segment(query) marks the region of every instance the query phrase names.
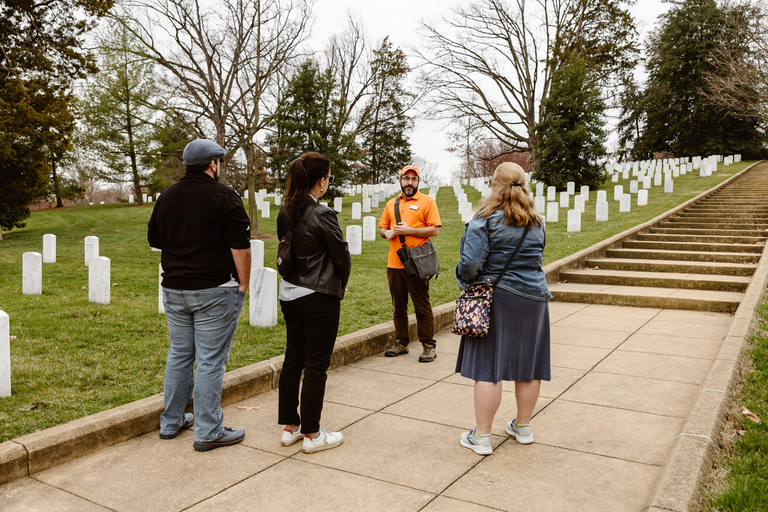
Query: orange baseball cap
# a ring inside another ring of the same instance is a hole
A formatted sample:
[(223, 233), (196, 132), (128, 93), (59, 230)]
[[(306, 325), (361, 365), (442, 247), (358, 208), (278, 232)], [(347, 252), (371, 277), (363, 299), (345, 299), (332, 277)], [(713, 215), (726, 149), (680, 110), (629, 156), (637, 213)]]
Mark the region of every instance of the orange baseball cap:
[(419, 175), (419, 170), (417, 166), (413, 165), (405, 165), (407, 166), (403, 167), (400, 173), (401, 176), (405, 174), (405, 173), (409, 171), (414, 171), (418, 177)]

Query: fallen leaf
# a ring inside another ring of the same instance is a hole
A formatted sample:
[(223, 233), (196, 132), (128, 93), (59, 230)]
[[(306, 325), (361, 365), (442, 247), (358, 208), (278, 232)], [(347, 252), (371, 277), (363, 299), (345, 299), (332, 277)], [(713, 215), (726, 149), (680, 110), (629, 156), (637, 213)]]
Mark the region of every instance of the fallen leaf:
[(237, 406), (237, 409), (240, 410), (259, 410), (260, 408), (261, 407), (247, 406)]
[(10, 340), (14, 340), (18, 338), (17, 337), (13, 335), (11, 335), (10, 338)]
[(743, 436), (746, 432), (746, 430), (740, 430), (742, 429), (738, 430), (737, 429), (736, 434), (739, 436)]
[(82, 286), (81, 290), (85, 290), (88, 288), (86, 286)]
[(745, 407), (742, 411), (742, 414), (755, 423), (760, 423), (760, 418), (754, 413)]

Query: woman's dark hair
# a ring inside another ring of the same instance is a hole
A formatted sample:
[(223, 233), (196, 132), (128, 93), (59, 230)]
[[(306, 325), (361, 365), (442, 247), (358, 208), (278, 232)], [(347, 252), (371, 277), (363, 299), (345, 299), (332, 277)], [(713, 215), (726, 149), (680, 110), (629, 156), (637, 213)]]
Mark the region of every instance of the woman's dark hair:
[(287, 173), (285, 199), (285, 205), (286, 211), (292, 219), (297, 220), (300, 218), (300, 212), (308, 198), (309, 192), (320, 179), (328, 175), (330, 168), (330, 162), (328, 158), (320, 153), (316, 152), (306, 152), (297, 159), (292, 162)]

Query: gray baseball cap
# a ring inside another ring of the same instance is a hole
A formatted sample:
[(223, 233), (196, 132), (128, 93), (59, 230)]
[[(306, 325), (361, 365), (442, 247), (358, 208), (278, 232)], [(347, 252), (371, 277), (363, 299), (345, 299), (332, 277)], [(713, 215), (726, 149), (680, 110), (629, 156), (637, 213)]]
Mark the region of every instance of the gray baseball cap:
[(196, 139), (185, 146), (183, 153), (183, 161), (186, 166), (192, 166), (207, 165), (211, 162), (225, 156), (227, 152), (215, 142), (209, 139)]

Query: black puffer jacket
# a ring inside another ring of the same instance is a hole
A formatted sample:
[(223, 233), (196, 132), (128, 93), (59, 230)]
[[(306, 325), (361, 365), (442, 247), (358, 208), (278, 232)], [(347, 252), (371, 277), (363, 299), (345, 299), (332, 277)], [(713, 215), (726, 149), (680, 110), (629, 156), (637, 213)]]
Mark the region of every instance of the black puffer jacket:
[[(289, 283), (343, 298), (351, 269), (351, 259), (347, 242), (345, 242), (334, 210), (318, 203), (310, 214), (302, 232), (297, 221), (293, 224), (283, 204), (280, 210), (277, 221), (277, 238), (282, 239), (293, 225), (297, 229), (291, 241), (293, 274), (283, 278)], [(302, 217), (309, 204), (315, 202), (309, 197), (301, 211)]]

